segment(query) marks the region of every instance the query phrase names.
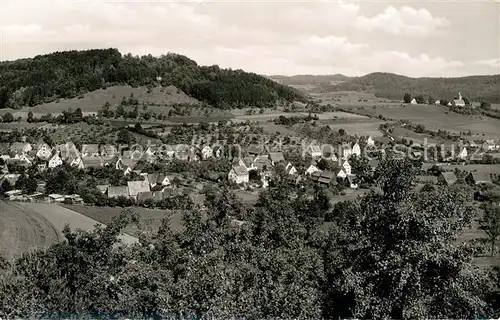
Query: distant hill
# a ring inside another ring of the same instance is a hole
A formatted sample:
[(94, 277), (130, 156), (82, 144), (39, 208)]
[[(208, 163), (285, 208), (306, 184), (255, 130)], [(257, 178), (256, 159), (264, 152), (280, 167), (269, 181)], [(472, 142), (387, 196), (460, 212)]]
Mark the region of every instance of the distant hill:
[(217, 108), (225, 109), (250, 106), (257, 107), (274, 106), (277, 101), (305, 101), (304, 95), (295, 89), (277, 83), (265, 77), (240, 70), (223, 69), (216, 66), (200, 66), (194, 61), (185, 56), (172, 53), (158, 57), (149, 56), (135, 57), (129, 54), (123, 55), (116, 49), (58, 52), (14, 61), (0, 62), (0, 108), (12, 107), (16, 109), (26, 106), (34, 106), (64, 98), (73, 98), (100, 89), (115, 85), (146, 86), (174, 86), (193, 98)]
[(464, 96), (474, 101), (480, 101), (482, 100), (493, 103), (500, 103), (500, 75), (478, 76), (474, 76), (451, 78), (412, 78), (390, 73), (372, 73), (364, 76), (352, 78), (345, 82), (334, 85), (322, 85), (321, 90), (326, 92), (331, 91), (356, 91), (373, 92), (376, 96), (391, 99), (402, 99), (406, 91), (414, 96), (421, 94), (425, 97), (431, 96), (435, 99), (444, 99), (449, 100), (457, 96), (459, 91)]
[(334, 83), (346, 81), (350, 79), (350, 77), (340, 74), (336, 74), (332, 75), (299, 75), (289, 76), (275, 75), (269, 76), (269, 78), (278, 82), (282, 84), (291, 86), (296, 85), (328, 85)]

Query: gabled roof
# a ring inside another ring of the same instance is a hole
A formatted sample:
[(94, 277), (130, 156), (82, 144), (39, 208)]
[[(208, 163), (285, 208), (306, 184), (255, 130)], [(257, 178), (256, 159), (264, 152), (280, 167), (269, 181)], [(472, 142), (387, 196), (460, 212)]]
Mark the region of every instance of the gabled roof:
[(137, 196), (138, 193), (143, 192), (149, 192), (150, 190), (150, 186), (148, 181), (146, 180), (144, 181), (128, 181), (127, 183), (129, 190), (129, 194), (132, 198), (133, 197)]
[(248, 173), (245, 167), (241, 166), (233, 166), (232, 169), (236, 174), (238, 176), (243, 176), (248, 175)]
[(145, 191), (147, 192), (139, 192), (137, 195), (137, 201), (144, 201), (148, 199), (152, 199), (153, 197), (153, 192), (149, 191)]
[(164, 192), (160, 191), (155, 191), (154, 193), (153, 191), (153, 196), (152, 196), (154, 201), (162, 201), (164, 198)]
[(151, 183), (158, 183), (158, 181), (159, 173), (152, 173), (147, 175), (148, 181)]
[(111, 186), (109, 185), (97, 185), (96, 187), (100, 192), (105, 193), (108, 189)]
[(83, 144), (81, 154), (88, 153), (94, 154), (92, 153), (98, 154), (99, 152), (99, 145), (97, 144)]
[(483, 172), (472, 172), (471, 175), (473, 180), (476, 184), (483, 183), (492, 183), (491, 178), (489, 173)]
[(89, 168), (91, 167), (95, 168), (99, 168), (103, 166), (103, 159), (100, 157), (82, 157), (82, 161), (85, 168)]
[(130, 168), (130, 169), (134, 170), (137, 165), (137, 163), (136, 161), (129, 158), (122, 158), (121, 161), (122, 164), (124, 169)]
[(253, 164), (259, 170), (263, 170), (263, 169), (265, 165), (267, 169), (270, 169), (272, 165), (270, 160), (266, 157), (258, 156), (260, 157), (256, 157)]
[(115, 146), (106, 144), (107, 145), (102, 146), (101, 151), (101, 155), (104, 156), (109, 157), (113, 157), (117, 155), (118, 155), (118, 151)]
[(57, 146), (56, 145), (56, 150), (60, 153), (60, 157), (64, 159), (72, 159), (70, 160), (77, 158), (80, 154), (80, 153), (73, 142), (68, 142), (65, 144), (61, 144)]
[(320, 152), (321, 152), (321, 150), (320, 146), (316, 145), (310, 145), (309, 148), (310, 151), (315, 153)]
[(347, 178), (350, 184), (357, 184), (357, 176), (355, 175), (347, 175)]
[(10, 146), (10, 150), (16, 153), (20, 153), (23, 152), (26, 147), (30, 146), (30, 144), (29, 143), (21, 142), (15, 142)]
[(278, 162), (285, 161), (285, 160), (284, 156), (282, 152), (271, 152), (269, 155), (270, 158), (272, 162), (276, 163)]
[(256, 154), (256, 155), (261, 153), (265, 150), (264, 149), (261, 145), (253, 144), (247, 148), (247, 152), (250, 154)]
[(452, 185), (457, 182), (458, 179), (457, 178), (454, 172), (441, 172), (441, 176), (444, 180), (445, 182), (448, 186)]
[(243, 163), (244, 163), (246, 167), (251, 167), (253, 164), (255, 160), (255, 158), (251, 156), (248, 156), (243, 158)]
[(109, 186), (107, 190), (108, 197), (112, 198), (115, 197), (123, 196), (124, 197), (129, 197), (129, 190), (127, 186)]

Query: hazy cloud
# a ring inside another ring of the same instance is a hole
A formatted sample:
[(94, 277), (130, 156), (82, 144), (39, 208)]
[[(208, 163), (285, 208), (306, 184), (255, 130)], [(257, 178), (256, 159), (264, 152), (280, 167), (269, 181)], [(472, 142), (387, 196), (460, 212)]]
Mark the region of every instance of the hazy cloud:
[(421, 36), (425, 36), (434, 34), (442, 28), (449, 26), (450, 23), (448, 19), (440, 17), (433, 17), (431, 13), (425, 9), (418, 9), (420, 10), (405, 6), (399, 9), (389, 6), (381, 13), (373, 17), (369, 18), (362, 16), (357, 17), (356, 22), (356, 26), (362, 30), (371, 31), (382, 31), (398, 35)]
[[(462, 24), (454, 22), (452, 17), (444, 17), (428, 8), (416, 8), (409, 4), (398, 8), (382, 4), (369, 4), (325, 1), (292, 2), (288, 1), (254, 2), (229, 1), (209, 3), (151, 1), (143, 3), (131, 1), (48, 1), (1, 0), (3, 24), (0, 56), (1, 60), (32, 56), (59, 50), (117, 47), (122, 53), (161, 55), (170, 51), (187, 55), (201, 64), (213, 64), (268, 74), (325, 73), (345, 73), (349, 75), (359, 75), (375, 71), (395, 72), (412, 76), (444, 76), (480, 73), (498, 73), (499, 42), (498, 34), (490, 34), (498, 24), (486, 8), (482, 17), (468, 16), (468, 20), (489, 21), (487, 32), (479, 29), (485, 23), (477, 23), (477, 28), (470, 31), (463, 29), (465, 40), (468, 32), (481, 32), (481, 37), (492, 36), (481, 49), (481, 58), (470, 62), (465, 53), (478, 49), (453, 40), (448, 40), (448, 34), (455, 34)], [(444, 5), (457, 7), (464, 4), (450, 3)], [(430, 37), (442, 30), (441, 37)], [(437, 38), (439, 42), (428, 42)]]

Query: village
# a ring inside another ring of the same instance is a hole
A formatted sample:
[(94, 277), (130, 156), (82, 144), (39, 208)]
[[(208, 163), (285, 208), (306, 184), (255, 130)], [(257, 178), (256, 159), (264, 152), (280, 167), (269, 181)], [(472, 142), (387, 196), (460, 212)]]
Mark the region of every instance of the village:
[[(396, 144), (393, 137), (381, 139), (369, 136), (359, 138), (353, 143), (344, 143), (335, 147), (322, 145), (313, 141), (308, 145), (296, 146), (295, 154), (301, 157), (301, 164), (297, 164), (297, 157), (286, 159), (289, 152), (265, 145), (255, 144), (239, 148), (217, 145), (191, 146), (186, 144), (172, 145), (121, 146), (90, 144), (83, 144), (80, 150), (71, 142), (50, 147), (46, 142), (35, 145), (26, 142), (5, 143), (0, 145), (0, 162), (1, 168), (0, 185), (5, 196), (11, 200), (35, 202), (60, 202), (78, 204), (87, 203), (81, 194), (46, 193), (46, 181), (37, 180), (35, 192), (27, 194), (20, 188), (16, 188), (24, 170), (35, 168), (39, 174), (65, 166), (92, 176), (96, 170), (107, 168), (120, 173), (126, 178), (121, 185), (112, 185), (104, 178), (95, 187), (103, 197), (110, 199), (127, 199), (126, 204), (131, 205), (157, 203), (174, 196), (181, 196), (188, 186), (191, 192), (202, 193), (205, 179), (186, 182), (181, 172), (166, 172), (165, 165), (177, 161), (192, 166), (197, 163), (220, 160), (230, 163), (229, 170), (214, 177), (210, 183), (228, 182), (235, 189), (251, 194), (267, 188), (278, 167), (282, 168), (288, 183), (298, 186), (308, 183), (319, 184), (331, 189), (341, 198), (345, 190), (369, 189), (371, 185), (367, 175), (375, 172), (382, 156), (402, 145), (401, 154), (422, 163), (420, 180), (424, 182), (442, 182), (452, 186), (457, 180), (457, 170), (468, 170), (470, 180), (475, 184), (491, 184), (497, 173), (495, 162), (500, 145), (493, 140), (486, 140), (481, 145), (470, 142), (437, 157), (417, 142), (410, 146)], [(439, 172), (429, 173), (432, 168), (439, 168)], [(480, 167), (494, 170), (483, 172)]]

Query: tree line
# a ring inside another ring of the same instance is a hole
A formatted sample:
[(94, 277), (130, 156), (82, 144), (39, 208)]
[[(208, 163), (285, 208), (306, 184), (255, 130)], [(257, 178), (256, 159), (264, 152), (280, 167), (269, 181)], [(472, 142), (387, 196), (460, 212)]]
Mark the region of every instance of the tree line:
[[(461, 233), (469, 228), (475, 213), (470, 191), (461, 186), (413, 192), (417, 169), (410, 161), (388, 158), (377, 168), (376, 179), (381, 190), (331, 208), (323, 189), (296, 192), (291, 186), (276, 180), (260, 196), (255, 207), (244, 206), (232, 192), (224, 187), (207, 190), (205, 208), (188, 209), (183, 216), (184, 231), (175, 232), (167, 217), (157, 231), (142, 233), (138, 244), (127, 247), (118, 245), (118, 235), (125, 226), (139, 222), (139, 216), (127, 211), (107, 227), (98, 227), (92, 232), (64, 230), (65, 241), (49, 248), (24, 255), (11, 262), (3, 261), (0, 273), (0, 309), (4, 318), (21, 317), (103, 316), (199, 318), (280, 318), (284, 319), (357, 318), (491, 318), (499, 313), (497, 302), (498, 276), (476, 266), (473, 259), (477, 251), (474, 245), (457, 241)], [(323, 226), (324, 216), (333, 209), (332, 221), (328, 229)]]

